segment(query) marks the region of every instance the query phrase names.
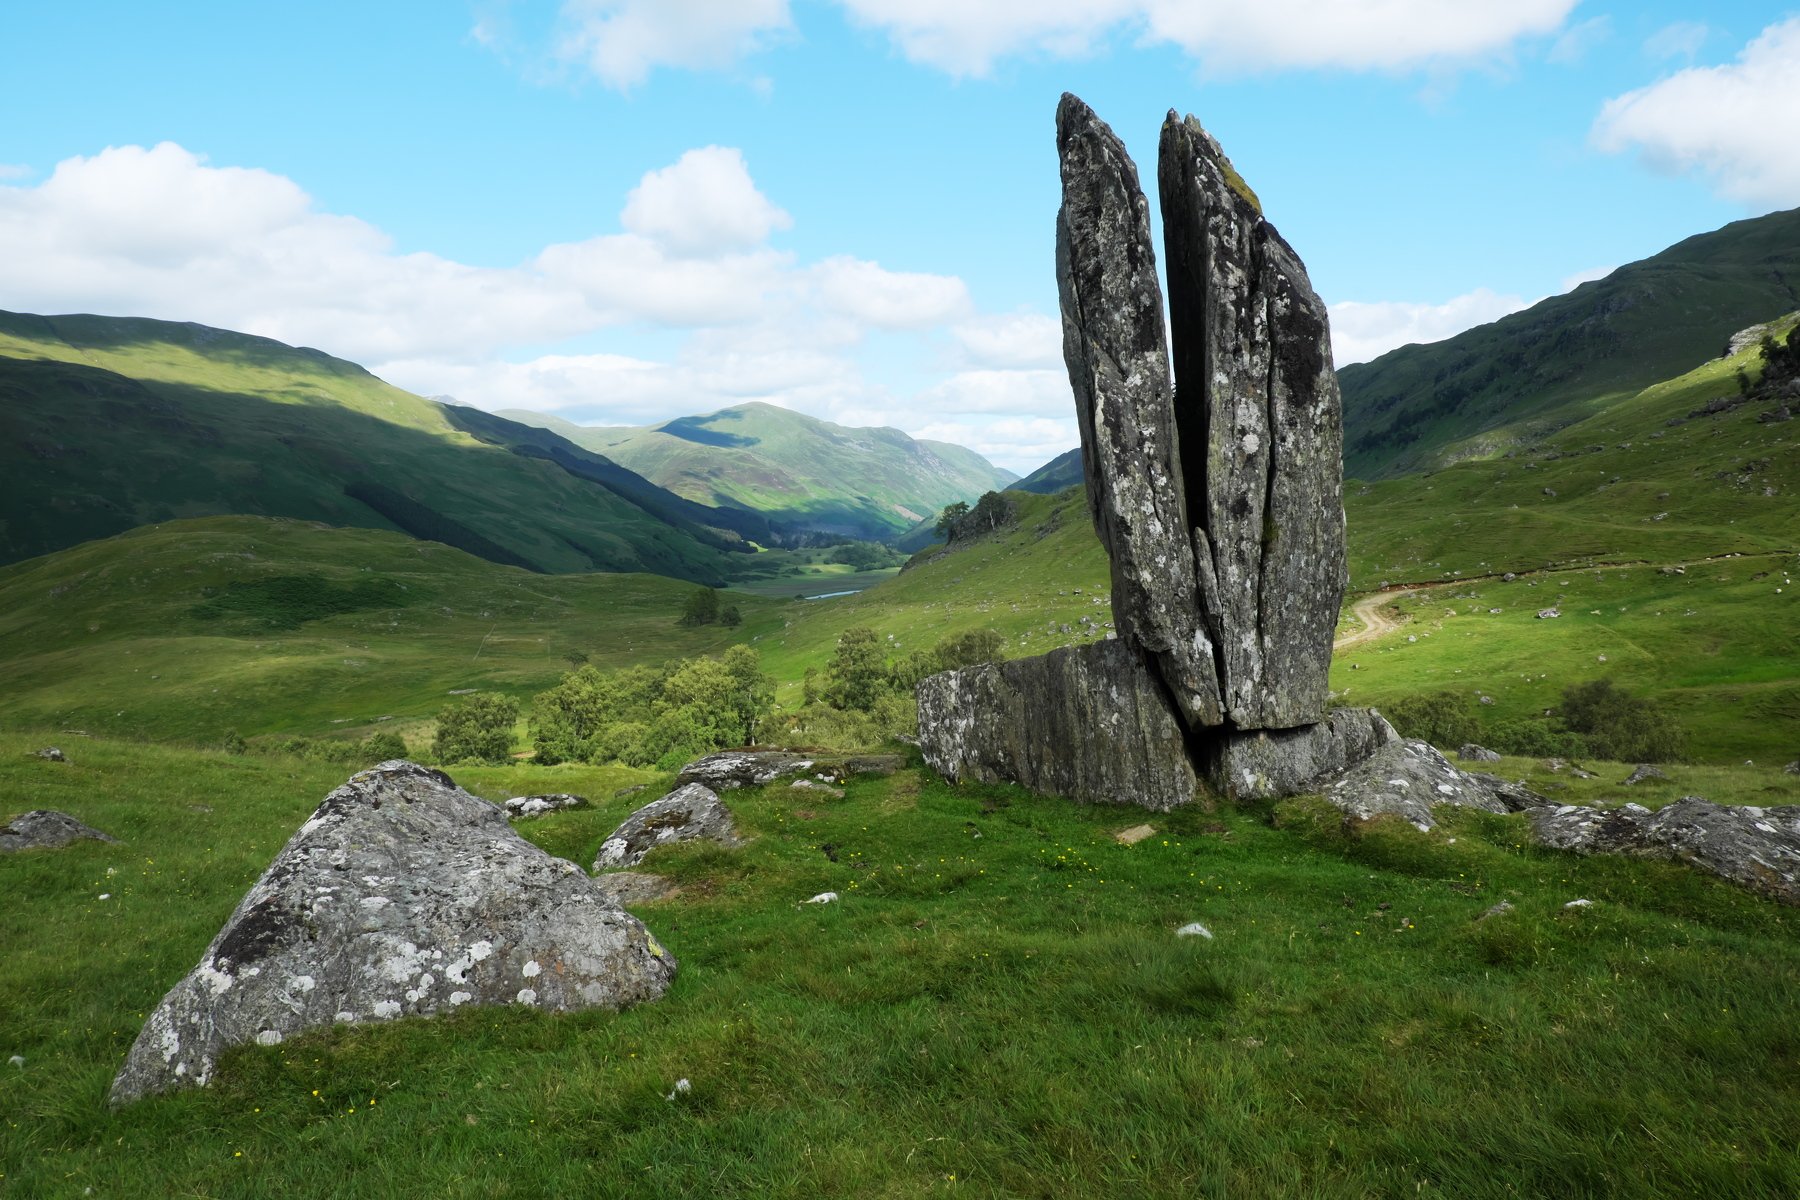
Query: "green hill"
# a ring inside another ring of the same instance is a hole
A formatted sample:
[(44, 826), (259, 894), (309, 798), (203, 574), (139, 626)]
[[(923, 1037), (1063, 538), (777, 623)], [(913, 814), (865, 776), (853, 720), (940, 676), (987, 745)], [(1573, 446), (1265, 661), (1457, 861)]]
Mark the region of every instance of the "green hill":
[(138, 319), (0, 313), (0, 470), (7, 485), (0, 521), (0, 562), (15, 561), (146, 524), (208, 514), (242, 513), (293, 517), (347, 526), (397, 529), (503, 563), (545, 572), (642, 571), (716, 583), (745, 570), (756, 524), (737, 513), (719, 515), (663, 491), (601, 457), (537, 431), (454, 410), (392, 387), (352, 363), (266, 339), (202, 326)]
[(769, 628), (784, 604), (733, 593), (746, 621), (740, 629), (682, 628), (676, 623), (693, 585), (648, 574), (541, 575), (488, 562), (449, 547), (383, 530), (351, 529), (286, 519), (229, 515), (151, 525), (0, 569), (0, 655), (8, 685), (0, 691), (0, 722), (11, 728), (71, 729), (208, 744), (228, 732), (362, 733), (391, 718), (400, 729), (428, 717), (460, 689), (497, 690), (524, 697), (555, 683), (577, 652), (606, 669), (712, 652)]
[(1080, 448), (1078, 447), (1058, 456), (1021, 479), (1011, 484), (1009, 489), (1044, 494), (1051, 494), (1084, 482), (1084, 468)]
[(1523, 311), (1440, 342), (1398, 348), (1368, 363), (1346, 366), (1338, 372), (1344, 395), (1346, 476), (1364, 479), (1387, 478), (1464, 459), (1490, 457), (1522, 442), (1536, 441), (1650, 385), (1683, 373), (1721, 354), (1732, 333), (1800, 307), (1800, 208), (1737, 222), (1695, 237)]
[(981, 493), (1002, 488), (1016, 478), (968, 449), (948, 443), (914, 439), (897, 429), (844, 427), (769, 404), (747, 403), (702, 416), (684, 417), (646, 428), (582, 427), (557, 418), (519, 411), (504, 411), (499, 415), (544, 427), (632, 469), (664, 488), (705, 505), (750, 509), (791, 530), (875, 540), (893, 539), (955, 501), (973, 502)]

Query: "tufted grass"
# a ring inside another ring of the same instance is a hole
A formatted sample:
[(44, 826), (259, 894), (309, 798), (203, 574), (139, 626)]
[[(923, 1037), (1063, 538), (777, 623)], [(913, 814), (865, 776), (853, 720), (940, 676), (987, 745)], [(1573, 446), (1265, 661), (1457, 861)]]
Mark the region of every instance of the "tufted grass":
[[(680, 894), (637, 911), (683, 965), (666, 999), (625, 1013), (554, 1016), (512, 1008), (329, 1031), (229, 1056), (214, 1087), (107, 1111), (104, 1093), (150, 1005), (191, 965), (245, 889), (344, 769), (93, 739), (64, 740), (67, 765), (34, 759), (45, 737), (0, 733), (0, 812), (59, 807), (125, 840), (0, 858), (0, 1054), (26, 1060), (0, 1069), (0, 1196), (72, 1196), (827, 1196), (1787, 1196), (1800, 1189), (1800, 1160), (1788, 1117), (1800, 1102), (1800, 914), (1674, 865), (1563, 856), (1524, 846), (1519, 819), (1454, 813), (1432, 835), (1382, 821), (1348, 832), (1335, 814), (1304, 798), (1271, 811), (1148, 815), (1158, 835), (1127, 849), (1110, 837), (1147, 814), (1083, 808), (1002, 788), (949, 788), (921, 769), (852, 783), (841, 802), (776, 787), (727, 797), (751, 843), (741, 849), (665, 847), (644, 865), (678, 881)], [(657, 791), (615, 800), (618, 786), (667, 780), (641, 772), (519, 766), (454, 771), (460, 783), (495, 800), (522, 790), (577, 790), (599, 804), (521, 826), (538, 844), (585, 864), (615, 822)], [(1800, 781), (1767, 768), (1673, 767), (1669, 783), (1619, 790), (1626, 766), (1600, 763), (1591, 782), (1511, 759), (1497, 769), (1584, 798), (1664, 803), (1686, 790), (1762, 804), (1800, 803)], [(798, 903), (828, 888), (843, 898), (825, 907)], [(1197, 919), (1215, 940), (1172, 936)], [(1502, 898), (1514, 912), (1475, 920)]]

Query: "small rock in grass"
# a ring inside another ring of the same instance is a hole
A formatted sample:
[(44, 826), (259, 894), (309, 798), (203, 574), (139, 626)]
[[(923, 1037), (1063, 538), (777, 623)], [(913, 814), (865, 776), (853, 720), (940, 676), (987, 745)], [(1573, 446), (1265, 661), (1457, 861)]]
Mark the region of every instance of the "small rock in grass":
[(1140, 824), (1115, 833), (1113, 838), (1119, 843), (1127, 846), (1134, 845), (1155, 835), (1156, 831), (1153, 827), (1147, 824)]
[(1513, 911), (1514, 907), (1510, 902), (1503, 900), (1487, 909), (1475, 919), (1477, 923), (1484, 921), (1490, 918), (1500, 916)]
[(815, 895), (803, 903), (809, 904), (826, 904), (834, 902), (839, 899), (839, 895), (834, 891), (827, 891)]
[(665, 1100), (672, 1102), (680, 1095), (685, 1095), (691, 1092), (692, 1088), (691, 1082), (686, 1078), (680, 1078), (676, 1082), (671, 1092), (666, 1095)]
[(803, 778), (795, 781), (790, 785), (792, 789), (826, 795), (834, 799), (843, 799), (846, 793), (842, 789), (815, 779), (807, 779)]
[(65, 813), (53, 810), (33, 810), (11, 819), (9, 823), (0, 826), (0, 852), (42, 848), (60, 848), (80, 839), (91, 839), (116, 844), (116, 839), (79, 821)]
[(21, 1069), (25, 1066), (25, 1059), (20, 1055), (14, 1054), (7, 1059), (10, 1066)]
[(1213, 940), (1214, 935), (1205, 925), (1199, 922), (1191, 922), (1175, 930), (1177, 937), (1201, 937), (1208, 940)]
[(653, 847), (669, 842), (708, 838), (727, 846), (740, 845), (731, 816), (715, 792), (700, 784), (687, 784), (636, 811), (602, 842), (594, 863), (595, 872), (638, 865)]
[(1464, 761), (1475, 761), (1490, 762), (1499, 761), (1502, 756), (1496, 752), (1474, 743), (1465, 743), (1458, 751), (1459, 758)]
[(1620, 782), (1622, 786), (1632, 786), (1647, 780), (1656, 779), (1667, 779), (1666, 775), (1654, 765), (1648, 764), (1640, 764), (1634, 770), (1629, 777)]
[(1589, 907), (1594, 906), (1595, 902), (1590, 899), (1584, 898), (1578, 898), (1567, 902), (1563, 906), (1564, 909), (1572, 909)]
[(47, 761), (58, 762), (67, 762), (66, 755), (57, 747), (47, 747), (37, 751), (36, 756)]
[(513, 797), (503, 802), (502, 806), (509, 818), (516, 820), (527, 819), (540, 816), (550, 812), (587, 807), (588, 801), (582, 796), (565, 793), (550, 793)]

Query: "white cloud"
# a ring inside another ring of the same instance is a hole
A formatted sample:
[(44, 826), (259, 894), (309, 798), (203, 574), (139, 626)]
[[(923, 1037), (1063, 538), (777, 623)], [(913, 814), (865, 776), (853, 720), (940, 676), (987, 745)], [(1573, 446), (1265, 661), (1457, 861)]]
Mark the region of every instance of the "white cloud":
[(33, 174), (34, 170), (29, 165), (0, 163), (0, 181), (23, 179)]
[(886, 33), (906, 58), (961, 76), (986, 76), (997, 59), (1016, 53), (1057, 58), (1083, 57), (1117, 25), (1137, 19), (1142, 4), (1137, 0), (940, 0), (838, 0), (855, 21)]
[(678, 255), (699, 255), (756, 246), (775, 230), (791, 228), (792, 220), (785, 211), (775, 206), (755, 187), (739, 150), (714, 146), (686, 151), (674, 165), (647, 173), (629, 195), (620, 220), (626, 229), (654, 240)]
[(1485, 287), (1437, 304), (1398, 302), (1339, 302), (1328, 306), (1335, 362), (1338, 366), (1368, 361), (1402, 345), (1435, 342), (1525, 308), (1529, 302), (1516, 295), (1500, 295)]
[(1685, 58), (1691, 61), (1699, 51), (1710, 34), (1710, 27), (1701, 22), (1678, 21), (1663, 27), (1646, 39), (1644, 46), (1644, 52), (1655, 59)]
[[(1031, 422), (1071, 411), (1055, 319), (1029, 313), (980, 315), (960, 277), (894, 270), (846, 255), (806, 263), (766, 242), (789, 218), (759, 193), (738, 151), (708, 146), (645, 175), (623, 204), (619, 231), (546, 247), (512, 268), (477, 267), (428, 253), (399, 253), (381, 229), (353, 217), (322, 212), (298, 183), (269, 171), (215, 166), (172, 142), (151, 148), (119, 147), (65, 161), (36, 186), (0, 186), (0, 308), (45, 312), (87, 311), (195, 321), (316, 347), (357, 362), (420, 395), (448, 394), (483, 408), (531, 407), (597, 423), (642, 424), (757, 399), (843, 422), (915, 427), (945, 420), (983, 433), (981, 445), (1005, 448), (1010, 429), (1040, 438)], [(905, 389), (889, 384), (890, 371), (908, 379)], [(642, 346), (670, 347), (654, 357)]]
[[(582, 64), (607, 85), (624, 90), (643, 82), (656, 67), (667, 66), (700, 69), (724, 67), (769, 44), (791, 28), (787, 0), (563, 0), (557, 57)], [(482, 37), (483, 26), (477, 25), (477, 38)]]
[(1552, 44), (1547, 56), (1550, 61), (1564, 65), (1575, 65), (1582, 61), (1590, 50), (1609, 39), (1612, 33), (1610, 16), (1603, 15), (1578, 23), (1565, 30)]
[(1011, 418), (982, 423), (956, 420), (934, 422), (908, 430), (913, 437), (959, 444), (974, 450), (998, 465), (1024, 475), (1079, 444), (1079, 432), (1073, 415), (1066, 418)]
[(1704, 173), (1723, 196), (1751, 205), (1776, 207), (1800, 204), (1800, 156), (1793, 153), (1794, 129), (1800, 126), (1800, 17), (1768, 26), (1730, 65), (1689, 68), (1649, 86), (1606, 101), (1593, 126), (1590, 139), (1603, 152), (1618, 153), (1635, 147), (1644, 161), (1655, 170), (1671, 174)]
[(937, 325), (965, 314), (971, 306), (965, 283), (955, 276), (887, 271), (876, 263), (838, 255), (818, 264), (812, 270), (812, 277), (826, 309), (882, 329), (916, 329)]
[(957, 325), (950, 331), (971, 362), (979, 366), (1007, 368), (1032, 368), (1055, 367), (1060, 370), (1062, 362), (1062, 328), (1060, 319), (1031, 313), (1013, 314), (972, 318)]

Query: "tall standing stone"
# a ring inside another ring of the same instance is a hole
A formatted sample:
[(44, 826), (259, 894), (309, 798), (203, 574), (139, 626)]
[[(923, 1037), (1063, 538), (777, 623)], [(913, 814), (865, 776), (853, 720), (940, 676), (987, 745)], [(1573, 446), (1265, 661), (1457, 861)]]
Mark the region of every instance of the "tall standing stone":
[(1238, 729), (1289, 728), (1320, 721), (1324, 716), (1331, 646), (1346, 578), (1341, 487), (1342, 420), (1325, 308), (1311, 287), (1299, 258), (1262, 215), (1259, 201), (1194, 117), (1180, 120), (1172, 110), (1163, 126), (1159, 164), (1176, 386), (1174, 415), (1199, 578), (1209, 584), (1201, 598), (1212, 639), (1219, 648), (1219, 676), (1226, 717)]
[(1066, 362), (1077, 406), (1090, 508), (1111, 564), (1113, 608), (1122, 641), (1153, 663), (1189, 728), (1220, 724), (1223, 714), (1213, 641), (1200, 620), (1198, 579), (1188, 519), (1162, 305), (1146, 202), (1135, 167), (1112, 130), (1076, 97), (1065, 94), (1057, 111), (1057, 138), (1064, 195), (1057, 222), (1057, 266)]

